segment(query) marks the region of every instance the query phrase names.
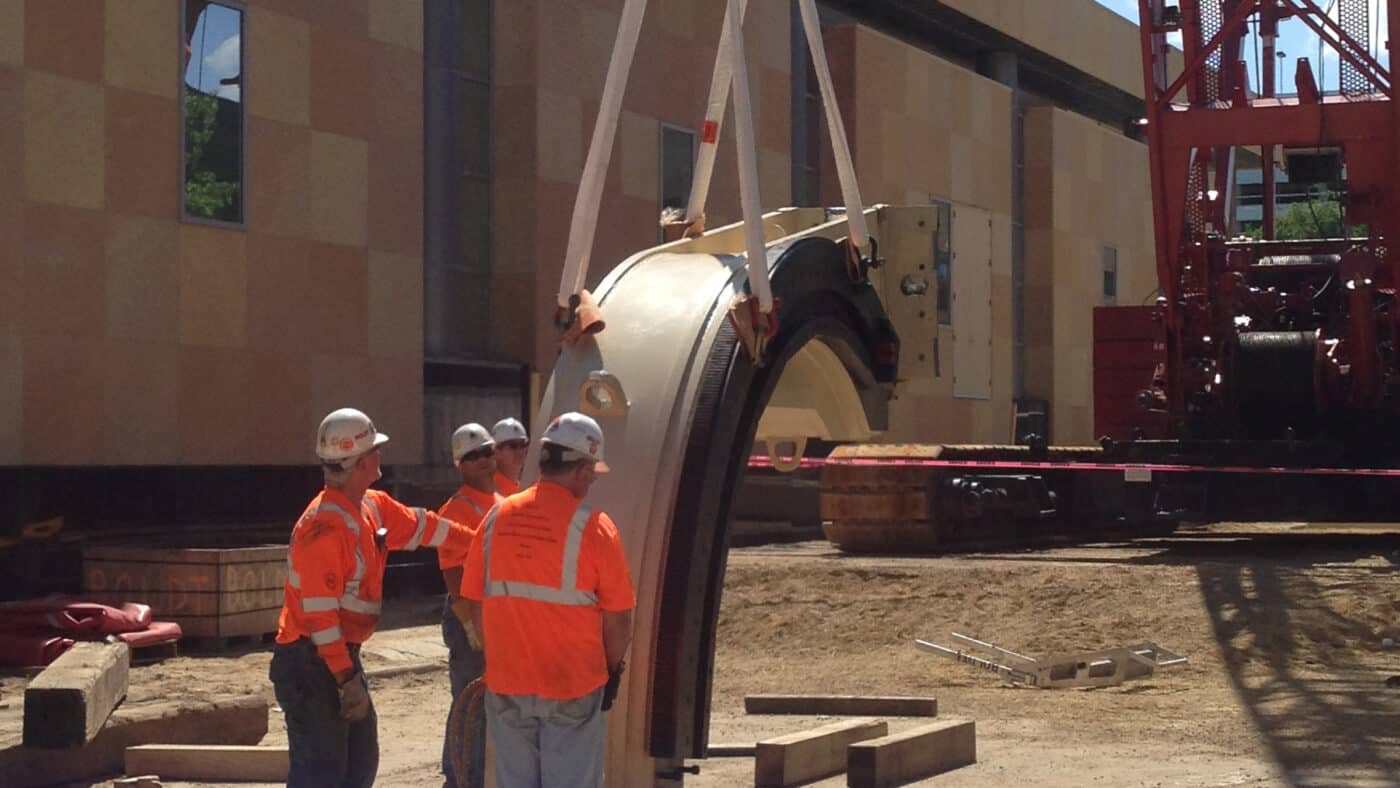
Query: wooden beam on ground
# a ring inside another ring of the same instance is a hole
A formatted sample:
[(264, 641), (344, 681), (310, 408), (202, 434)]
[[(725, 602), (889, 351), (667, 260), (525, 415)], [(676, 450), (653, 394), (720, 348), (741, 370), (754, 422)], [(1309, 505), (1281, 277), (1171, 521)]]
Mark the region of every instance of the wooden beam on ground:
[(937, 716), (937, 699), (930, 697), (830, 695), (793, 695), (762, 694), (745, 696), (745, 711), (750, 714), (788, 714), (842, 716), (899, 716), (932, 717)]
[(721, 743), (708, 745), (706, 752), (706, 758), (712, 758), (754, 757), (756, 751), (756, 743)]
[(165, 781), (262, 782), (286, 783), (289, 767), (288, 747), (235, 746), (225, 745), (184, 745), (152, 744), (128, 747), (125, 754), (125, 771), (129, 774), (157, 774)]
[(844, 721), (759, 742), (755, 746), (755, 786), (790, 786), (841, 773), (847, 766), (847, 747), (853, 743), (886, 735), (888, 729), (885, 721), (862, 719)]
[(256, 744), (267, 734), (269, 702), (261, 696), (222, 696), (196, 700), (165, 700), (123, 705), (112, 714), (105, 728), (87, 746), (77, 750), (57, 750), (28, 748), (18, 744), (0, 748), (0, 770), (5, 788), (33, 788), (57, 783), (90, 782), (97, 778), (122, 771), (127, 746), (157, 742), (189, 744), (193, 743)]
[(76, 644), (46, 668), (26, 687), (24, 695), (23, 739), (25, 746), (64, 749), (83, 747), (97, 735), (118, 703), (126, 696), (130, 658), (130, 647), (124, 643), (83, 642)]
[(848, 748), (847, 785), (851, 788), (880, 788), (903, 784), (971, 764), (976, 763), (975, 722), (948, 720), (934, 723), (880, 738), (854, 743)]

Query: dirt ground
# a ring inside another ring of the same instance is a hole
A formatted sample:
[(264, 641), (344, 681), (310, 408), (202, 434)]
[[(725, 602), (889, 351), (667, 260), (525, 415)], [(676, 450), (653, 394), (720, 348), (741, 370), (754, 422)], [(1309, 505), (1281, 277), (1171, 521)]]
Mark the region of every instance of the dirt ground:
[[(710, 742), (744, 743), (829, 722), (821, 718), (744, 715), (743, 696), (761, 692), (935, 695), (943, 717), (976, 720), (979, 763), (917, 784), (980, 788), (996, 786), (1400, 786), (1400, 688), (1387, 688), (1385, 678), (1400, 673), (1400, 650), (1382, 646), (1384, 637), (1400, 641), (1399, 530), (1395, 527), (1227, 524), (1182, 531), (1172, 538), (1026, 552), (927, 558), (845, 557), (820, 543), (738, 549), (731, 553), (721, 615)], [(1035, 655), (1153, 641), (1189, 657), (1189, 663), (1119, 687), (1094, 690), (1037, 690), (1004, 686), (999, 677), (917, 650), (914, 638), (946, 643), (953, 630)], [(448, 702), (445, 670), (374, 681), (382, 752), (379, 786), (439, 785), (437, 760)], [(132, 670), (131, 698), (251, 691), (272, 695), (265, 679), (269, 653), (261, 650), (230, 657), (183, 658)], [(388, 626), (367, 645), (367, 668), (442, 658), (435, 598), (399, 603)], [(700, 760), (701, 773), (686, 784), (710, 787), (752, 785), (752, 758)], [(266, 744), (286, 742), (280, 716), (274, 711)], [(11, 677), (0, 688), (8, 697), (23, 681)], [(891, 719), (892, 731), (921, 722)], [(816, 784), (844, 786), (844, 777)]]

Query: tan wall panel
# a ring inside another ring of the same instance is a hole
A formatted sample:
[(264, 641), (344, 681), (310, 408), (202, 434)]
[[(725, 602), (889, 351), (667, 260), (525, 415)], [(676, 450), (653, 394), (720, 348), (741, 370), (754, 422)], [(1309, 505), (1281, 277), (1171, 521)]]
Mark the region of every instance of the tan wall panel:
[(385, 139), (408, 140), (421, 147), (422, 139), (423, 80), (422, 55), (409, 49), (374, 42), (369, 45), (369, 109), (371, 121), (370, 138), (376, 140)]
[(23, 315), (23, 332), (29, 335), (62, 335), (101, 338), (104, 325), (104, 279), (103, 252), (104, 232), (101, 213), (60, 206), (32, 205), (25, 210), (23, 246), (23, 288), (15, 306)]
[(417, 257), (421, 256), (423, 247), (423, 164), (421, 144), (418, 140), (379, 138), (369, 143), (368, 244), (375, 250)]
[(313, 130), (310, 136), (310, 237), (317, 240), (361, 246), (367, 244), (368, 192), (368, 143), (359, 139)]
[[(368, 348), (371, 357), (410, 361), (422, 360), (423, 352), (423, 267), (421, 259), (370, 251), (368, 259)], [(511, 314), (517, 311), (509, 298), (497, 302), (503, 305), (496, 314)], [(498, 299), (503, 294), (493, 287), (493, 296)]]
[(25, 339), (23, 354), (23, 371), (24, 463), (32, 465), (73, 465), (91, 463), (102, 447), (104, 402), (103, 369), (104, 346), (98, 338), (56, 336), (32, 336)]
[(14, 465), (23, 462), (24, 438), (24, 372), (23, 361), (24, 345), (19, 337), (7, 335), (0, 333), (0, 465)]
[(623, 195), (634, 198), (657, 200), (659, 189), (659, 141), (661, 130), (658, 120), (630, 111), (623, 111), (619, 120), (617, 157)]
[(101, 84), (80, 82), (32, 70), (25, 77), (23, 113), (25, 126), (25, 194), (30, 200), (57, 203), (81, 208), (100, 209), (105, 205), (104, 175), (105, 171), (104, 94)]
[(369, 0), (368, 25), (370, 36), (379, 41), (420, 53), (423, 48), (423, 0)]
[(179, 53), (179, 11), (167, 0), (105, 0), (105, 42), (104, 79), (108, 84), (151, 94), (173, 100), (177, 98), (180, 79), (177, 60), (171, 53)]
[(246, 302), (247, 280), (246, 236), (243, 232), (184, 224), (179, 230), (180, 272), (179, 338), (182, 344), (241, 347), (246, 341)]
[(25, 0), (3, 0), (0, 4), (0, 64), (22, 65), (24, 63), (26, 30), (25, 19)]
[(175, 102), (148, 94), (109, 87), (106, 92), (106, 187), (107, 205), (128, 213), (160, 218), (176, 217), (181, 206), (179, 111)]
[(241, 349), (218, 347), (201, 347), (185, 345), (178, 349), (179, 378), (177, 411), (180, 440), (180, 459), (182, 463), (220, 465), (248, 463), (254, 461), (247, 449), (251, 431), (249, 393), (253, 385), (266, 385), (266, 381), (254, 381), (250, 375), (247, 352)]
[(368, 291), (368, 262), (366, 252), (361, 248), (325, 243), (311, 243), (308, 247), (308, 268), (310, 288), (302, 294), (301, 307), (312, 337), (313, 352), (368, 355), (369, 296)]
[(32, 67), (73, 79), (95, 82), (101, 80), (103, 70), (104, 0), (66, 0), (60, 3), (49, 0), (25, 0), (25, 62)]
[(310, 407), (310, 364), (306, 355), (277, 352), (255, 351), (247, 354), (248, 375), (250, 383), (247, 393), (249, 418), (252, 424), (244, 450), (249, 457), (263, 463), (304, 464), (312, 460), (311, 451), (315, 428), (324, 414), (312, 414)]
[(257, 6), (248, 9), (245, 25), (249, 38), (246, 48), (249, 89), (247, 98), (248, 110), (251, 114), (295, 125), (307, 125), (310, 121), (309, 95), (310, 85), (310, 28), (307, 22)]
[(249, 229), (256, 232), (288, 237), (306, 237), (310, 224), (310, 133), (307, 128), (253, 116), (248, 119), (249, 127), (247, 157), (247, 191), (246, 200)]
[(105, 395), (103, 402), (102, 462), (115, 465), (158, 465), (173, 464), (179, 461), (178, 404), (178, 348), (170, 343), (128, 342), (104, 344), (102, 370)]
[(334, 325), (313, 325), (302, 307), (305, 296), (316, 284), (311, 277), (309, 262), (309, 242), (301, 239), (285, 239), (254, 232), (247, 236), (247, 347), (258, 350), (309, 353), (314, 344), (316, 332), (334, 330)]
[(109, 213), (106, 222), (105, 255), (105, 333), (112, 344), (134, 339), (169, 343), (179, 332), (179, 292), (180, 272), (177, 224), (173, 221)]
[(310, 32), (309, 92), (309, 118), (312, 125), (319, 129), (344, 135), (364, 138), (369, 135), (371, 116), (370, 87), (371, 83), (370, 44), (364, 38), (337, 31), (313, 28)]

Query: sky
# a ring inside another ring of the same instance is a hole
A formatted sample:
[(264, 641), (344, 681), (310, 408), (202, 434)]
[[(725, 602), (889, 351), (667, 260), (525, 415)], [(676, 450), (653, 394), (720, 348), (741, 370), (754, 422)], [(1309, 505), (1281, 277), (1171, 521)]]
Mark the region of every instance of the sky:
[(212, 3), (200, 15), (190, 40), (191, 57), (186, 69), (186, 82), (199, 90), (236, 101), (240, 101), (240, 85), (221, 85), (220, 80), (239, 75), (241, 55), (241, 13), (235, 8)]
[[(1337, 90), (1339, 69), (1337, 54), (1325, 46), (1319, 59), (1319, 37), (1301, 21), (1294, 19), (1280, 23), (1277, 48), (1286, 55), (1281, 60), (1281, 69), (1277, 83), (1279, 93), (1286, 95), (1294, 92), (1294, 73), (1296, 58), (1301, 56), (1309, 58), (1315, 78), (1320, 74), (1319, 82), (1325, 90)], [(1387, 23), (1382, 0), (1366, 0), (1369, 6), (1372, 39), (1368, 46), (1384, 66), (1388, 66), (1388, 55), (1383, 50), (1386, 39), (1384, 28)], [(1138, 0), (1097, 0), (1100, 4), (1133, 21), (1138, 22)], [(1255, 50), (1257, 45), (1256, 36), (1249, 34), (1244, 45), (1244, 58), (1247, 62), (1252, 86), (1258, 90), (1258, 79)], [(1317, 0), (1318, 4), (1335, 16), (1336, 0)]]

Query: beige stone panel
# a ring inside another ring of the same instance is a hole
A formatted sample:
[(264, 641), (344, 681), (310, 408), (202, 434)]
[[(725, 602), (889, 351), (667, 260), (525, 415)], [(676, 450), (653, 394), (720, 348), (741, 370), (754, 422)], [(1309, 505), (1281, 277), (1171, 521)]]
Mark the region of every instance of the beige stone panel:
[(617, 153), (619, 161), (623, 195), (639, 199), (657, 199), (659, 178), (659, 125), (655, 119), (624, 109), (619, 120)]
[(941, 59), (931, 56), (926, 56), (930, 75), (927, 80), (926, 102), (928, 107), (928, 116), (935, 125), (944, 129), (951, 129), (955, 121), (956, 108), (952, 106), (953, 98), (952, 82), (956, 74), (956, 67)]
[(310, 234), (313, 239), (362, 247), (367, 244), (368, 178), (368, 143), (363, 140), (313, 130), (310, 135)]
[(253, 5), (248, 11), (245, 26), (249, 39), (245, 47), (248, 62), (246, 66), (249, 88), (247, 96), (248, 110), (251, 114), (295, 125), (307, 126), (310, 121), (310, 67), (311, 41), (309, 25), (304, 21)]
[(533, 311), (537, 303), (536, 282), (532, 273), (496, 270), (492, 271), (492, 298), (496, 303), (508, 305), (512, 308), (498, 310), (495, 315), (494, 325), (496, 345), (503, 358), (522, 364), (534, 364), (534, 344), (535, 333), (543, 321), (536, 320), (536, 315), (550, 314), (548, 301), (540, 307), (546, 311)]
[(540, 178), (565, 183), (577, 184), (580, 180), (585, 159), (587, 140), (591, 134), (591, 124), (585, 133), (583, 103), (579, 97), (555, 92), (541, 87), (537, 93), (538, 145), (538, 173)]
[(921, 123), (926, 121), (930, 116), (929, 94), (932, 69), (932, 57), (926, 53), (913, 47), (904, 46), (905, 95), (901, 105), (907, 114)]
[(25, 38), (26, 34), (25, 17), (25, 0), (0, 0), (0, 64), (23, 65), (25, 58)]
[(946, 129), (939, 127), (929, 127), (924, 136), (925, 145), (928, 158), (924, 179), (931, 193), (947, 200), (951, 197), (953, 189), (952, 148), (952, 136)]
[(112, 465), (171, 465), (179, 461), (178, 404), (178, 347), (168, 343), (123, 341), (104, 345), (102, 372), (104, 383), (102, 446), (101, 463)]
[(974, 99), (973, 84), (974, 76), (966, 70), (956, 69), (949, 77), (949, 129), (956, 134), (971, 135), (974, 130), (974, 114), (976, 110)]
[(423, 68), (421, 55), (408, 50), (375, 42), (369, 46), (370, 66), (369, 110), (371, 119), (370, 138), (377, 140), (385, 139), (410, 140), (421, 147), (423, 118)]
[(324, 414), (311, 412), (310, 358), (306, 355), (281, 352), (251, 351), (246, 356), (248, 379), (246, 391), (249, 423), (256, 426), (247, 435), (245, 449), (248, 462), (258, 464), (305, 464), (312, 460), (311, 450), (315, 428)]
[(417, 52), (422, 52), (424, 23), (423, 18), (423, 0), (369, 0), (369, 28), (370, 36), (379, 41)]
[[(554, 4), (538, 16), (538, 85), (549, 85), (556, 90), (566, 90), (580, 98), (597, 100), (602, 94), (610, 57), (617, 31), (620, 9), (605, 8), (589, 3)], [(640, 79), (642, 68), (632, 73)]]
[(511, 41), (511, 46), (493, 46), (493, 88), (499, 93), (502, 88), (523, 86), (534, 87), (537, 68), (537, 40), (535, 29), (538, 6), (538, 0), (513, 0), (507, 3), (494, 3), (492, 9), (493, 41)]
[[(423, 264), (420, 258), (388, 254), (370, 251), (368, 258), (368, 348), (370, 357), (407, 361), (421, 360), (423, 353), (423, 305), (424, 301)], [(510, 308), (512, 301), (504, 300), (498, 314), (508, 314), (518, 311)]]
[(104, 400), (103, 362), (104, 347), (100, 339), (94, 337), (34, 336), (24, 340), (22, 358), (23, 462), (28, 465), (85, 465), (99, 463), (102, 449), (102, 427)]
[[(771, 68), (762, 68), (750, 73), (754, 76), (755, 132), (756, 145), (763, 147), (789, 149), (791, 145), (792, 123), (790, 78), (788, 74)], [(816, 122), (824, 122), (824, 117), (817, 117)]]
[(105, 11), (106, 32), (105, 41), (104, 77), (108, 84), (172, 99), (177, 98), (180, 79), (177, 59), (170, 54), (180, 49), (177, 14), (167, 0), (106, 0)]
[(495, 178), (492, 184), (493, 210), (495, 218), (492, 236), (492, 246), (493, 272), (505, 270), (527, 274), (532, 277), (536, 266), (535, 223), (535, 181), (518, 178)]
[(101, 209), (105, 202), (105, 179), (104, 94), (101, 84), (81, 82), (31, 70), (25, 78), (24, 95), (25, 195), (32, 201), (55, 203), (81, 208)]
[[(0, 187), (0, 238), (19, 239), (24, 237), (24, 215), (25, 201), (22, 188), (17, 187), (23, 180), (24, 141), (23, 117), (21, 112), (0, 113), (0, 183), (7, 186)], [(21, 243), (0, 243), (0, 293), (18, 293), (22, 292), (24, 255)], [(0, 65), (0, 106), (23, 107), (23, 70)], [(0, 309), (0, 336), (19, 332), (22, 316), (17, 309)]]
[(310, 208), (310, 132), (306, 127), (287, 124), (255, 116), (248, 118), (247, 183), (248, 228), (256, 232), (289, 237), (303, 237), (308, 233)]
[(102, 262), (103, 228), (101, 213), (53, 205), (30, 205), (25, 211), (22, 245), (23, 263), (23, 287), (14, 304), (22, 315), (22, 332), (30, 336), (39, 334), (100, 337), (103, 330), (104, 274)]
[(182, 344), (239, 347), (245, 343), (247, 279), (246, 236), (242, 231), (183, 224), (179, 229), (180, 276), (179, 311), (179, 339)]
[(531, 131), (536, 129), (537, 106), (537, 95), (534, 87), (503, 87), (496, 85), (493, 91), (492, 102), (493, 122), (498, 129), (523, 129), (525, 132), (508, 134), (497, 133), (493, 141), (493, 182), (525, 178), (533, 180), (537, 176), (535, 154), (540, 138)]
[(369, 42), (361, 36), (313, 27), (310, 33), (309, 96), (310, 123), (317, 129), (362, 138), (370, 134), (370, 111), (371, 59)]
[(371, 389), (375, 425), (390, 434), (392, 440), (384, 449), (384, 460), (391, 464), (423, 462), (423, 410), (422, 387), (414, 385), (405, 387), (405, 381), (421, 380), (422, 363), (415, 361), (374, 360), (370, 365), (367, 381)]
[(952, 199), (959, 202), (985, 207), (979, 204), (977, 198), (979, 191), (977, 168), (975, 157), (976, 146), (971, 138), (961, 134), (953, 133), (949, 139), (950, 191)]
[[(272, 11), (304, 21), (315, 27), (352, 35), (365, 40), (369, 35), (369, 0), (254, 0), (255, 4)], [(405, 4), (421, 4), (423, 0), (405, 0)]]
[(258, 233), (249, 233), (247, 243), (247, 346), (254, 350), (307, 353), (316, 345), (318, 332), (336, 331), (337, 325), (314, 325), (303, 306), (307, 294), (316, 286), (310, 275), (308, 242), (301, 239), (280, 238)]
[(24, 54), (26, 65), (73, 79), (91, 82), (101, 82), (103, 67), (104, 9), (102, 0), (66, 0), (60, 3), (49, 0), (25, 0), (24, 23)]
[(885, 109), (879, 112), (877, 133), (880, 140), (880, 166), (877, 171), (881, 180), (885, 182), (902, 184), (908, 181), (909, 176), (907, 148), (910, 142), (910, 136), (908, 132), (909, 118), (902, 111), (895, 109)]
[[(422, 255), (423, 233), (423, 167), (421, 143), (417, 141), (380, 139), (369, 143), (369, 196), (368, 239), (370, 247), (379, 251), (418, 257)], [(500, 222), (500, 213), (495, 216)]]
[[(747, 61), (753, 70), (754, 64), (786, 74), (790, 73), (791, 67), (790, 48), (791, 36), (790, 5), (786, 4), (751, 0), (745, 15), (745, 33)], [(805, 46), (805, 36), (801, 45)], [(700, 34), (704, 36), (703, 27)]]
[[(791, 176), (791, 159), (786, 148), (778, 149), (762, 148), (757, 151), (757, 161), (763, 210), (768, 211), (792, 205)], [(862, 194), (862, 200), (868, 205), (874, 201)]]
[[(696, 25), (700, 14), (700, 5), (692, 0), (655, 0), (650, 5), (644, 24), (655, 23), (659, 29), (677, 38), (692, 39), (697, 35)], [(718, 3), (721, 7), (720, 14), (722, 14), (723, 3)]]
[(312, 346), (314, 352), (368, 355), (369, 300), (368, 289), (368, 261), (365, 249), (326, 243), (311, 243), (308, 248), (308, 270), (311, 287), (302, 294), (301, 307), (308, 325), (321, 328), (314, 332), (315, 342)]
[(221, 465), (248, 464), (253, 461), (247, 450), (250, 436), (257, 430), (251, 417), (249, 391), (254, 382), (251, 378), (247, 351), (241, 349), (183, 345), (178, 350), (177, 421), (180, 445), (180, 462), (193, 465)]
[(179, 110), (175, 102), (145, 93), (109, 87), (106, 92), (106, 196), (108, 206), (126, 213), (166, 218), (178, 216), (181, 205)]
[(179, 331), (179, 293), (180, 273), (177, 225), (174, 221), (112, 213), (106, 216), (105, 263), (105, 332), (110, 342), (132, 339), (173, 342)]
[(24, 432), (24, 373), (23, 365), (24, 343), (19, 337), (0, 333), (0, 466), (23, 464)]

